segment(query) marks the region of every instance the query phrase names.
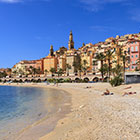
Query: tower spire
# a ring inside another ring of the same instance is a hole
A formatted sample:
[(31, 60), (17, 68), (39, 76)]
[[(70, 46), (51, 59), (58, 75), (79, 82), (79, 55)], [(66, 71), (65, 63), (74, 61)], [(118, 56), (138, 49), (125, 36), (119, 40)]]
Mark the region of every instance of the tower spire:
[(70, 33), (68, 46), (69, 48), (69, 50), (74, 49), (74, 44), (72, 30)]
[(50, 56), (54, 56), (53, 44), (52, 46), (51, 44), (50, 52)]

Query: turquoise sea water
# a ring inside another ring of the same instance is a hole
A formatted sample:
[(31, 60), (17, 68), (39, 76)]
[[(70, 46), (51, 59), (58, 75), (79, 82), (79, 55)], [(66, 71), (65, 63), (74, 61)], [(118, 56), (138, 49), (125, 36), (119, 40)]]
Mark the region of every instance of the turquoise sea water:
[(14, 139), (14, 135), (15, 136), (23, 129), (46, 116), (48, 112), (56, 112), (58, 108), (57, 107), (59, 103), (63, 103), (61, 101), (63, 100), (62, 97), (59, 97), (55, 90), (49, 89), (26, 87), (20, 87), (4, 86), (0, 86), (0, 140), (5, 140)]

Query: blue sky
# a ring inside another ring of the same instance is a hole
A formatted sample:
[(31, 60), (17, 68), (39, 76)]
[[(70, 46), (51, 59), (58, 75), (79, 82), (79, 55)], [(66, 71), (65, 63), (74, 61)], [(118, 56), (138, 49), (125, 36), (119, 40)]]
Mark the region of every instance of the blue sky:
[(38, 59), (47, 55), (48, 55), (51, 43), (53, 45), (55, 50), (62, 46), (68, 47), (68, 42), (70, 30), (72, 30), (74, 36), (75, 48), (81, 47), (82, 43), (96, 43), (100, 41), (103, 41), (107, 38), (112, 36), (128, 34), (129, 33), (136, 33), (140, 32), (140, 0), (0, 0), (0, 67), (12, 67), (13, 65), (21, 60), (31, 60)]

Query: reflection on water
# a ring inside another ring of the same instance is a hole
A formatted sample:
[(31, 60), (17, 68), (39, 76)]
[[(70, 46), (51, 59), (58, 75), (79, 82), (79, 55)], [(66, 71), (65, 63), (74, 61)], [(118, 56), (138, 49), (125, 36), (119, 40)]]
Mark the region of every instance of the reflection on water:
[(57, 111), (60, 104), (61, 105), (62, 104), (64, 99), (62, 97), (63, 91), (60, 91), (62, 92), (58, 94), (56, 90), (50, 89), (37, 88), (25, 87), (14, 87), (4, 86), (0, 86), (0, 140), (2, 139), (4, 140), (3, 136), (4, 137), (6, 137), (10, 135), (14, 135), (22, 129), (32, 124), (38, 120), (44, 117), (47, 113), (51, 113)]

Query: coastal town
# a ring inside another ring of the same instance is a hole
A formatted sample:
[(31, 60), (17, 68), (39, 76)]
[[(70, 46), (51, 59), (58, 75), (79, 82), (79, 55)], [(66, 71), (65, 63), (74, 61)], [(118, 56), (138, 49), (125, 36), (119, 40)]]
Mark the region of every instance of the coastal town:
[[(96, 44), (88, 43), (90, 44), (84, 44), (76, 50), (74, 44), (73, 34), (71, 30), (69, 37), (68, 48), (63, 46), (59, 50), (55, 51), (54, 52), (54, 48), (51, 44), (49, 55), (45, 57), (38, 60), (33, 60), (29, 61), (25, 60), (20, 61), (11, 68), (4, 69), (4, 68), (0, 69), (0, 78), (8, 77), (6, 78), (15, 77), (43, 77), (64, 76), (62, 77), (84, 76), (84, 81), (88, 82), (89, 81), (95, 81), (104, 80), (108, 78), (110, 79), (110, 78), (116, 74), (114, 73), (115, 69), (119, 70), (120, 67), (122, 69), (118, 72), (125, 74), (125, 72), (130, 72), (139, 71), (140, 67), (140, 33), (134, 34), (129, 34), (122, 36), (117, 35), (115, 38), (111, 37), (105, 40), (105, 42), (100, 42)], [(94, 78), (89, 78), (92, 77)]]

